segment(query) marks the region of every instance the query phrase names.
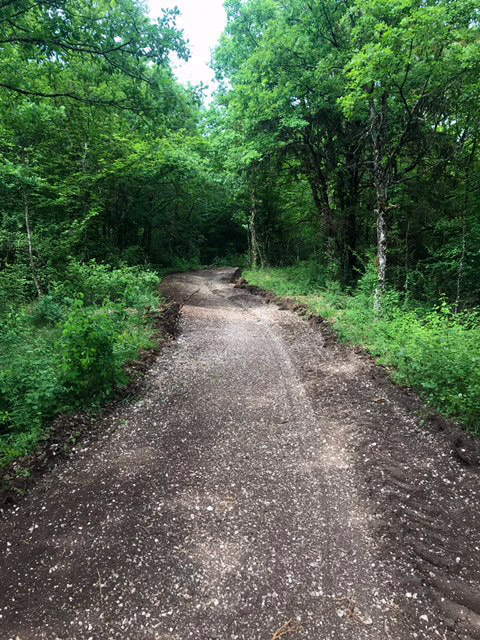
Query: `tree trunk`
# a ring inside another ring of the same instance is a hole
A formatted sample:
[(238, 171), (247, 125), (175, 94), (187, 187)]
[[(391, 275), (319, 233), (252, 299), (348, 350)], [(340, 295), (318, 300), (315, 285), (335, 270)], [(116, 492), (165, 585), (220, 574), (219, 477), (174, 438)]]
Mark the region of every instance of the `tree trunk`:
[(314, 202), (318, 211), (322, 215), (326, 238), (332, 240), (336, 240), (336, 235), (333, 220), (333, 212), (329, 201), (328, 190), (323, 182), (319, 180), (316, 176), (312, 176), (310, 180), (310, 184)]
[(318, 150), (313, 141), (311, 131), (307, 130), (304, 137), (304, 142), (306, 146), (306, 154), (303, 161), (306, 167), (307, 175), (315, 205), (322, 218), (327, 245), (327, 252), (326, 259), (331, 261), (335, 260), (335, 248), (341, 253), (339, 244), (333, 210), (330, 198), (328, 180), (322, 168), (321, 161)]
[(357, 245), (357, 214), (359, 199), (359, 194), (360, 178), (358, 164), (359, 160), (354, 150), (349, 150), (346, 155), (346, 159), (347, 171), (344, 179), (341, 183), (341, 189), (339, 194), (341, 205), (344, 230), (343, 233), (343, 253), (344, 259), (343, 276), (345, 284), (355, 284), (358, 274), (358, 268), (356, 251)]
[(250, 257), (250, 261), (252, 268), (256, 268), (258, 265), (259, 253), (259, 248), (258, 244), (256, 226), (257, 207), (256, 192), (254, 187), (252, 191), (251, 204), (250, 229), (250, 249), (251, 253)]
[(37, 296), (40, 297), (44, 294), (43, 293), (37, 276), (33, 251), (32, 235), (31, 230), (30, 223), (30, 219), (29, 202), (28, 195), (25, 189), (23, 189), (22, 193), (24, 205), (24, 215), (27, 238), (28, 244), (29, 260), (33, 281), (37, 292)]
[(464, 191), (464, 199), (462, 217), (462, 246), (457, 273), (455, 313), (458, 313), (460, 307), (462, 287), (462, 282), (464, 274), (466, 257), (467, 257), (467, 219), (469, 212), (469, 202), (470, 178), (471, 168), (476, 155), (477, 144), (477, 140), (475, 139), (472, 146), (472, 151), (465, 170)]
[(387, 247), (387, 224), (386, 217), (387, 209), (383, 201), (377, 204), (377, 246), (378, 278), (378, 285), (375, 292), (375, 309), (379, 312), (381, 309), (381, 300), (386, 290)]
[(381, 108), (379, 113), (373, 97), (370, 108), (370, 118), (373, 153), (373, 172), (376, 197), (377, 237), (377, 260), (378, 282), (375, 292), (375, 308), (377, 312), (381, 310), (382, 298), (386, 291), (387, 279), (387, 252), (388, 240), (387, 215), (389, 208), (389, 171), (385, 164), (384, 152), (387, 134), (388, 97), (385, 92), (381, 98)]

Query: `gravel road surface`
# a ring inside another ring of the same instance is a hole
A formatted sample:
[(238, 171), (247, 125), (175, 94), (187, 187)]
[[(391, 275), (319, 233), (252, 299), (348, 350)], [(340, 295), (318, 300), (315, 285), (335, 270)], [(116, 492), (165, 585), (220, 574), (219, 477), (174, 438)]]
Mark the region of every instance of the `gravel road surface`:
[(71, 461), (43, 477), (24, 500), (0, 519), (0, 639), (5, 640), (101, 640), (105, 639), (156, 640), (394, 640), (480, 638), (479, 472), (454, 457), (449, 442), (424, 425), (405, 394), (388, 382), (364, 356), (337, 344), (319, 327), (232, 284), (234, 269), (220, 269), (167, 277), (164, 292), (183, 305), (180, 337), (163, 349), (147, 377), (143, 394), (112, 412), (101, 440), (78, 451)]

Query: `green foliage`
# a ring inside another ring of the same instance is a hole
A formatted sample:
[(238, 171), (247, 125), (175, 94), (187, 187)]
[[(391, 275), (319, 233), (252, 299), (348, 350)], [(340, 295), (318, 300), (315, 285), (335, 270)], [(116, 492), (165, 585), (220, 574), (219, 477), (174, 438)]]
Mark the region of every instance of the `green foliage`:
[[(479, 4), (468, 0), (424, 2), (417, 0), (360, 0), (309, 2), (304, 0), (227, 2), (228, 25), (215, 53), (214, 64), (221, 83), (217, 123), (227, 170), (237, 172), (236, 188), (239, 217), (258, 245), (259, 264), (281, 266), (307, 260), (313, 254), (342, 286), (353, 287), (363, 272), (361, 266), (377, 246), (376, 221), (383, 213), (387, 238), (386, 275), (389, 284), (433, 305), (442, 292), (459, 307), (477, 305), (480, 300), (479, 260), (480, 228), (478, 223), (480, 170), (478, 116), (480, 55)], [(252, 194), (257, 205), (252, 217)]]
[(244, 276), (255, 285), (261, 278), (261, 284), (257, 285), (266, 289), (273, 290), (280, 295), (285, 296), (302, 296), (314, 292), (319, 292), (324, 288), (326, 283), (324, 269), (322, 263), (311, 260), (300, 263), (294, 266), (279, 268), (274, 268), (251, 271), (248, 270), (244, 272)]
[[(0, 29), (2, 40), (0, 87), (12, 94), (19, 93), (36, 96), (65, 98), (69, 96), (74, 100), (91, 104), (116, 104), (123, 106), (134, 104), (144, 85), (148, 87), (155, 86), (156, 72), (166, 66), (169, 54), (174, 51), (184, 59), (188, 54), (183, 38), (175, 26), (176, 10), (165, 10), (162, 16), (155, 24), (147, 17), (143, 3), (136, 0), (98, 0), (94, 3), (87, 0), (48, 0), (32, 3), (27, 0), (3, 3)], [(87, 83), (83, 77), (89, 71), (93, 81)], [(73, 75), (79, 82), (69, 85)], [(131, 79), (136, 79), (136, 84), (125, 84)], [(108, 76), (113, 76), (114, 81), (108, 82)]]
[(1, 316), (0, 349), (0, 466), (31, 451), (48, 432), (48, 421), (60, 412), (96, 407), (112, 394), (115, 388), (124, 386), (128, 381), (125, 371), (125, 365), (136, 358), (141, 350), (152, 346), (152, 327), (147, 315), (148, 308), (159, 308), (158, 286), (160, 279), (154, 272), (125, 267), (117, 270), (94, 264), (82, 265), (71, 263), (69, 274), (76, 277), (78, 289), (73, 298), (64, 297), (66, 287), (70, 293), (74, 288), (72, 281), (66, 281), (36, 302), (19, 308)]
[(39, 327), (44, 326), (57, 326), (65, 316), (65, 306), (60, 303), (57, 298), (51, 295), (47, 295), (41, 297), (37, 302), (32, 305), (31, 316), (32, 324)]
[(152, 270), (142, 269), (138, 267), (122, 267), (114, 269), (107, 265), (97, 264), (94, 260), (84, 264), (77, 261), (71, 261), (61, 281), (56, 288), (56, 295), (62, 297), (73, 297), (78, 293), (82, 294), (85, 305), (101, 305), (104, 301), (121, 302), (126, 306), (141, 309), (154, 305), (156, 301), (156, 290), (160, 283), (160, 277)]
[(372, 294), (371, 270), (354, 295), (347, 295), (333, 285), (323, 289), (310, 281), (305, 265), (286, 269), (271, 269), (245, 272), (246, 279), (253, 284), (273, 291), (278, 294), (293, 297), (308, 305), (311, 311), (328, 319), (341, 338), (364, 348), (374, 355), (380, 363), (386, 365), (397, 382), (415, 388), (428, 403), (446, 415), (455, 419), (480, 436), (480, 321), (478, 313), (473, 311), (454, 314), (453, 308), (444, 299), (434, 310), (401, 302), (398, 292), (392, 291), (387, 295), (381, 316), (376, 315), (371, 304)]
[(60, 361), (57, 346), (61, 334), (60, 330), (50, 328), (40, 331), (32, 326), (29, 315), (25, 310), (2, 318), (2, 331), (0, 337), (0, 466), (14, 458), (31, 450), (42, 436), (44, 423), (53, 413), (62, 392), (60, 377)]
[(232, 217), (233, 203), (226, 207), (227, 185), (213, 168), (212, 149), (205, 132), (205, 117), (197, 92), (180, 86), (169, 69), (169, 57), (172, 50), (184, 58), (188, 53), (181, 34), (175, 27), (176, 10), (166, 10), (156, 24), (150, 20), (141, 1), (133, 0), (87, 2), (83, 0), (47, 0), (39, 4), (21, 1), (4, 8), (6, 16), (0, 23), (0, 36), (5, 45), (0, 53), (0, 177), (0, 309), (27, 301), (36, 294), (35, 277), (43, 294), (76, 274), (66, 268), (71, 261), (88, 264), (91, 260), (110, 265), (171, 267), (178, 259), (200, 264), (245, 248), (244, 234)]
[(0, 270), (0, 314), (4, 313), (10, 308), (26, 303), (33, 293), (32, 289), (31, 276), (26, 265), (20, 263), (13, 265), (8, 265), (2, 270)]
[(63, 362), (62, 367), (64, 384), (68, 395), (80, 399), (92, 394), (94, 398), (100, 393), (108, 396), (112, 391), (116, 378), (117, 369), (114, 357), (114, 347), (119, 319), (114, 317), (117, 311), (114, 307), (106, 307), (99, 309), (83, 309), (83, 303), (79, 299), (63, 326), (62, 346)]

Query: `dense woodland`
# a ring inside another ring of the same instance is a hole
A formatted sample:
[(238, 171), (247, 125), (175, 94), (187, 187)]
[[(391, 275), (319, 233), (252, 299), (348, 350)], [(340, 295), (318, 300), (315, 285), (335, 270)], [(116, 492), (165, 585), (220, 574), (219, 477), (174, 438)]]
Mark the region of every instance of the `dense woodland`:
[(206, 105), (203, 87), (182, 87), (171, 72), (171, 56), (189, 57), (188, 44), (176, 26), (177, 11), (167, 11), (154, 23), (140, 0), (0, 0), (0, 465), (35, 448), (55, 414), (102, 402), (126, 381), (125, 364), (152, 343), (151, 308), (161, 305), (157, 290), (162, 273), (214, 264), (251, 266), (250, 278), (292, 295), (312, 296), (317, 309), (330, 316), (342, 335), (365, 346), (398, 371), (400, 381), (417, 386), (433, 405), (477, 431), (480, 419), (479, 336), (477, 306), (480, 302), (480, 45), (479, 0), (226, 0), (228, 25), (212, 58), (219, 85), (213, 103)]
[(214, 58), (223, 89), (218, 101), (227, 139), (244, 152), (240, 159), (249, 181), (252, 201), (251, 236), (254, 261), (268, 264), (291, 263), (293, 259), (314, 257), (343, 285), (355, 285), (370, 256), (378, 251), (380, 287), (384, 291), (387, 284), (422, 300), (436, 301), (442, 293), (459, 307), (479, 302), (479, 168), (478, 163), (480, 51), (478, 2), (467, 0), (421, 0), (294, 1), (253, 0), (228, 2), (230, 23)]

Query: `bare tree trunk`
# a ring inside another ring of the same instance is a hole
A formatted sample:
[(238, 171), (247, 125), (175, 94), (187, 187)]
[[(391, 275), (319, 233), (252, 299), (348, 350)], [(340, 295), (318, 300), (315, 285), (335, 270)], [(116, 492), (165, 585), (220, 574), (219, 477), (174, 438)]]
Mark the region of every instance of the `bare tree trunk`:
[(381, 204), (377, 210), (377, 250), (378, 272), (378, 285), (375, 292), (375, 307), (376, 311), (381, 311), (381, 300), (386, 290), (386, 279), (387, 257), (387, 233), (386, 210)]
[(257, 206), (256, 193), (255, 187), (252, 191), (251, 207), (250, 228), (250, 246), (251, 256), (250, 260), (252, 268), (256, 268), (258, 266), (258, 262), (260, 255), (258, 241), (257, 239), (256, 226)]
[(24, 215), (28, 244), (29, 259), (32, 276), (37, 293), (38, 297), (42, 297), (43, 293), (37, 276), (33, 251), (32, 235), (31, 231), (30, 222), (30, 215), (28, 194), (23, 188), (22, 193), (24, 205)]
[(387, 270), (387, 250), (388, 242), (387, 213), (389, 209), (389, 171), (384, 162), (384, 150), (387, 132), (388, 96), (384, 93), (381, 99), (381, 108), (379, 113), (373, 97), (370, 108), (371, 132), (373, 147), (373, 169), (376, 198), (377, 232), (377, 258), (378, 284), (376, 288), (374, 305), (377, 312), (381, 310), (382, 303), (381, 301), (386, 289), (387, 280), (386, 276)]

